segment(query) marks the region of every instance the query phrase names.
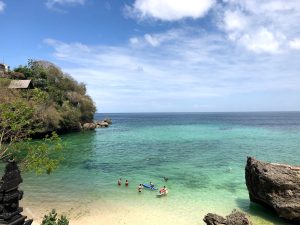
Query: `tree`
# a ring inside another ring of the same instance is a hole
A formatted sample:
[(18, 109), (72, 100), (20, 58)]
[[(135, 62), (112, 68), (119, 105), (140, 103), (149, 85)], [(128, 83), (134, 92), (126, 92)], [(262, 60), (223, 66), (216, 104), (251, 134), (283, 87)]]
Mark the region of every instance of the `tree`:
[(46, 136), (42, 142), (38, 142), (32, 143), (30, 137), (35, 132), (32, 125), (33, 121), (34, 109), (26, 102), (18, 100), (8, 102), (0, 103), (0, 159), (13, 158), (21, 163), (24, 169), (32, 170), (38, 173), (46, 172), (49, 173), (53, 171), (58, 165), (61, 160), (57, 154), (51, 154), (59, 152), (62, 148), (61, 141), (56, 133), (52, 133), (51, 136)]
[(12, 154), (9, 150), (10, 150), (14, 143), (19, 141), (28, 137), (32, 132), (30, 125), (32, 121), (33, 109), (28, 106), (22, 101), (15, 101), (11, 102), (5, 102), (0, 104), (0, 160)]

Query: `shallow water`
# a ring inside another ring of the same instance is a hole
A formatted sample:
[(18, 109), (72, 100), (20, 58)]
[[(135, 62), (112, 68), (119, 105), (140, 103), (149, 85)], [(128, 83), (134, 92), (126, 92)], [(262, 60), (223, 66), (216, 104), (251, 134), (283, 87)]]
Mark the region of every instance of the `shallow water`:
[[(249, 202), (244, 176), (244, 169), (247, 156), (253, 156), (259, 159), (268, 161), (300, 165), (300, 113), (166, 113), (149, 114), (109, 114), (113, 121), (113, 125), (107, 129), (99, 129), (94, 132), (76, 133), (63, 136), (66, 147), (64, 153), (65, 161), (56, 172), (49, 176), (36, 176), (32, 174), (25, 174), (22, 187), (25, 192), (24, 204), (26, 213), (31, 217), (38, 218), (45, 212), (54, 207), (66, 213), (76, 221), (93, 216), (109, 207), (117, 212), (111, 217), (119, 217), (121, 213), (134, 216), (134, 210), (140, 210), (141, 219), (149, 215), (154, 224), (166, 224), (166, 220), (173, 224), (203, 224), (202, 219), (206, 213), (211, 212), (226, 215), (234, 208), (238, 208), (249, 213), (254, 224), (285, 224), (271, 212), (255, 204)], [(145, 183), (151, 181), (158, 186), (166, 185), (171, 192), (166, 198), (155, 198), (155, 192), (144, 190), (142, 194), (137, 193), (136, 188), (139, 183)], [(111, 224), (129, 224), (138, 223), (120, 216), (119, 220), (111, 221)], [(116, 182), (121, 177), (130, 181), (129, 187), (117, 187)], [(163, 176), (167, 176), (170, 180), (164, 183)], [(97, 118), (102, 118), (107, 115), (97, 114)], [(164, 220), (158, 215), (164, 211)], [(115, 207), (122, 206), (123, 211)], [(98, 212), (94, 212), (94, 208), (98, 208)]]

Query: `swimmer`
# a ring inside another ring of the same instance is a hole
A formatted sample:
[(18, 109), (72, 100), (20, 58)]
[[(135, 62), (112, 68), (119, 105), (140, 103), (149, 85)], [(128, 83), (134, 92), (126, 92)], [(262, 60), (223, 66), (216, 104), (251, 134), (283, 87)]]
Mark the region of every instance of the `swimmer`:
[(122, 183), (122, 182), (121, 178), (120, 178), (117, 183), (120, 187)]
[(138, 188), (138, 192), (141, 193), (143, 188), (143, 185), (141, 184), (139, 184)]

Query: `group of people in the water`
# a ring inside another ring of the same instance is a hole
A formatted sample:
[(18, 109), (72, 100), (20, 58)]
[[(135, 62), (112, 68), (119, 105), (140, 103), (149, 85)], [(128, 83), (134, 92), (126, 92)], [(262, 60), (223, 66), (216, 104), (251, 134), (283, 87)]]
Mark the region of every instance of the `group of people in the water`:
[[(119, 187), (120, 186), (122, 185), (122, 180), (120, 177), (117, 183)], [(125, 182), (125, 186), (129, 186), (129, 182), (127, 179)]]
[[(165, 185), (164, 187), (163, 185), (163, 187), (159, 189), (159, 194), (162, 195), (166, 195), (168, 194), (168, 190)], [(138, 192), (141, 193), (144, 187), (144, 185), (143, 184), (139, 184), (137, 188)], [(158, 190), (154, 188), (156, 187), (155, 186), (150, 180), (149, 185), (149, 187), (147, 188)], [(120, 177), (119, 180), (117, 182), (118, 186), (121, 186), (122, 184), (122, 180)], [(125, 182), (125, 186), (129, 187), (129, 182), (127, 179)], [(168, 178), (167, 177), (163, 177), (164, 181), (167, 182), (168, 180)]]

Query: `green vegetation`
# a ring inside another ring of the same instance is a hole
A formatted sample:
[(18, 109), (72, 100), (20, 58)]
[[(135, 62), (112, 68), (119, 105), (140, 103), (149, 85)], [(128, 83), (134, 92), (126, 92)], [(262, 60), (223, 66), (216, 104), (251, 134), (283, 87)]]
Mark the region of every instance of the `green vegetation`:
[[(32, 90), (26, 90), (24, 89), (16, 90), (1, 88), (0, 95), (0, 100), (1, 104), (7, 102), (16, 101), (20, 101), (24, 103), (24, 105), (33, 109), (30, 127), (34, 134), (39, 134), (50, 133), (53, 131), (63, 131), (80, 130), (82, 123), (91, 122), (95, 113), (96, 109), (92, 100), (86, 93), (86, 88), (84, 84), (76, 81), (69, 75), (64, 73), (57, 67), (51, 63), (43, 61), (29, 61), (27, 66), (19, 66), (7, 75), (10, 79), (16, 79), (15, 73), (24, 79), (31, 80), (34, 87)], [(0, 78), (0, 85), (8, 85), (7, 78)], [(9, 77), (12, 73), (15, 77)]]
[(51, 136), (46, 136), (42, 142), (31, 142), (30, 135), (34, 133), (31, 124), (33, 120), (34, 109), (26, 105), (25, 101), (14, 100), (13, 101), (0, 103), (0, 159), (9, 158), (13, 158), (19, 162), (22, 162), (22, 168), (34, 171), (41, 173), (45, 172), (49, 174), (57, 167), (61, 159), (57, 153), (62, 149), (61, 140), (55, 132), (52, 132)]
[[(41, 61), (29, 61), (28, 66), (20, 66), (10, 73), (6, 74), (6, 78), (0, 78), (0, 159), (9, 158), (13, 158), (22, 163), (23, 168), (41, 173), (45, 172), (50, 173), (56, 168), (61, 160), (58, 153), (62, 148), (61, 140), (55, 132), (64, 132), (76, 130), (80, 130), (83, 123), (92, 121), (96, 109), (90, 97), (86, 93), (85, 85), (77, 82), (54, 65), (50, 63)], [(16, 79), (16, 74), (21, 77), (32, 81), (34, 89), (7, 89), (10, 81)], [(44, 137), (43, 141), (31, 141), (31, 137), (36, 136)]]
[(41, 224), (42, 225), (69, 225), (69, 222), (67, 218), (66, 217), (66, 216), (61, 215), (60, 218), (57, 218), (57, 214), (55, 209), (54, 209), (47, 215), (45, 215)]

